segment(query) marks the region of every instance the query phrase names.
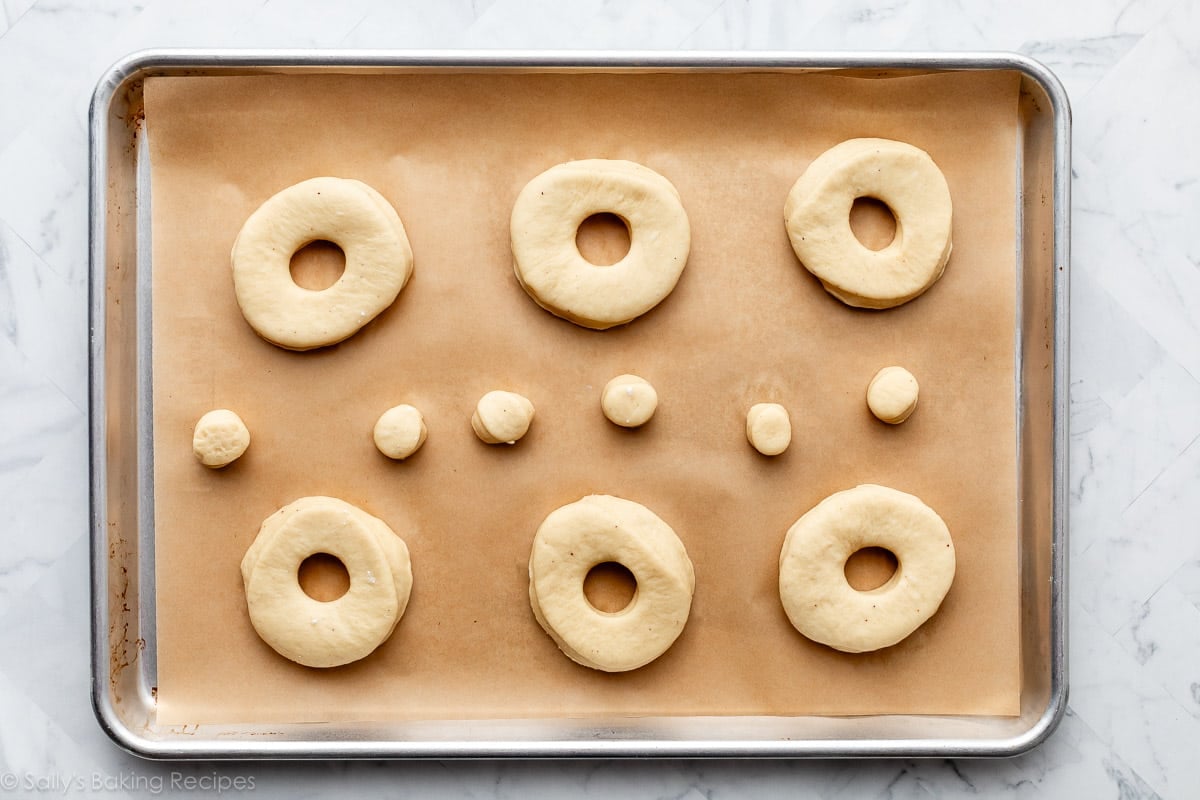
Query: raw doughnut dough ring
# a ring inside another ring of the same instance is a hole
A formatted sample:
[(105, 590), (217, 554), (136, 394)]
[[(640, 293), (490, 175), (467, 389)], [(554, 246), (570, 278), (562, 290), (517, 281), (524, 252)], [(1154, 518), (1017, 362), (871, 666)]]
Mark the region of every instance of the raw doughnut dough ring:
[[(784, 208), (785, 225), (794, 251), (805, 267), (821, 281), (827, 291), (850, 306), (880, 309), (898, 306), (922, 294), (941, 277), (951, 252), (952, 199), (944, 175), (927, 153), (911, 145), (887, 139), (850, 139), (826, 151), (810, 165), (790, 190)], [(896, 217), (896, 235), (889, 246), (875, 252), (860, 243), (850, 226), (849, 215), (855, 199), (873, 197), (885, 203)]]
[[(568, 657), (585, 666), (608, 672), (628, 671), (642, 666), (662, 655), (678, 638), (688, 618), (695, 581), (693, 567), (679, 538), (666, 522), (638, 503), (607, 495), (591, 495), (557, 509), (548, 516), (535, 534), (529, 565), (531, 606), (537, 620)], [(628, 607), (615, 613), (599, 612), (587, 599), (582, 586), (591, 568), (608, 561), (623, 564), (634, 576), (637, 586)]]
[[(916, 497), (890, 488), (868, 484), (830, 495), (803, 516), (788, 530), (780, 556), (779, 587), (782, 604), (793, 626), (806, 637), (845, 652), (857, 653), (877, 650), (900, 642), (935, 614), (951, 585), (955, 574), (955, 552), (948, 528), (936, 513)], [(898, 565), (892, 577), (880, 587), (867, 591), (856, 591), (845, 578), (846, 559), (863, 547), (884, 547), (895, 555)]]
[[(346, 502), (331, 497), (306, 497), (287, 505), (266, 519), (243, 559), (241, 566), (251, 624), (262, 639), (284, 657), (308, 667), (334, 667), (364, 658), (389, 637), (406, 609), (413, 582), (407, 545), (383, 521)], [(344, 596), (327, 603), (310, 598), (298, 584), (298, 571), (303, 560), (316, 553), (329, 553), (340, 560), (350, 575), (350, 587)]]
[[(234, 244), (231, 257), (236, 298), (246, 320), (261, 337), (281, 347), (294, 350), (307, 350), (331, 345), (348, 338), (392, 304), (412, 274), (413, 256), (403, 224), (389, 202), (371, 187), (357, 180), (319, 177), (290, 186), (265, 201), (245, 222)], [(290, 262), (296, 251), (315, 240), (328, 240), (340, 246), (345, 255), (345, 268), (340, 278), (327, 289), (315, 291), (298, 286), (291, 277)]]
[[(676, 189), (665, 177), (646, 167), (630, 161), (593, 159), (561, 163), (533, 178), (518, 195), (511, 216), (511, 242), (516, 276), (527, 293), (547, 311), (584, 327), (601, 330), (632, 321), (661, 302), (673, 290), (685, 266), (690, 248), (690, 225)], [(575, 239), (580, 224), (590, 216), (606, 212), (617, 215), (629, 226), (630, 251), (618, 263), (600, 267), (589, 262), (580, 254)]]

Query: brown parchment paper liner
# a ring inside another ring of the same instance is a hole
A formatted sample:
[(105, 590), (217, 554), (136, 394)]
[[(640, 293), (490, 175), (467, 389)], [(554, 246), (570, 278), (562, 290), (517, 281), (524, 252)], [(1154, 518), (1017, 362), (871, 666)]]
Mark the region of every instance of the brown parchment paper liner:
[[(162, 723), (668, 714), (1017, 714), (1019, 687), (1014, 355), (1016, 77), (1000, 72), (871, 79), (811, 74), (454, 74), (153, 78), (145, 84), (152, 171), (154, 448), (159, 718)], [(507, 234), (511, 202), (528, 179), (560, 161), (589, 157), (628, 158), (658, 170), (677, 186), (693, 227), (692, 255), (676, 290), (661, 306), (627, 326), (602, 333), (579, 328), (538, 309), (514, 280)], [(260, 340), (240, 316), (232, 288), (228, 252), (244, 220), (268, 195), (319, 174), (357, 178), (377, 188), (401, 213), (415, 253), (415, 275), (394, 306), (339, 347), (291, 353)], [(777, 596), (777, 559), (786, 528), (823, 497), (867, 481), (915, 493), (943, 515), (957, 544), (958, 576), (939, 614), (903, 643), (875, 654), (847, 655), (810, 642), (790, 627)], [(695, 564), (696, 590), (690, 623), (672, 649), (644, 669), (614, 676), (579, 667), (564, 657), (532, 618), (527, 593), (527, 562), (533, 531), (552, 509), (590, 493), (610, 493), (644, 503), (675, 528)], [(793, 256), (781, 221), (785, 194), (806, 166), (828, 146), (858, 135), (897, 138), (926, 149), (946, 174), (955, 201), (954, 253), (943, 279), (917, 301), (884, 313), (850, 309), (826, 294)], [(364, 662), (322, 672), (287, 662), (259, 640), (248, 620), (238, 564), (265, 516), (309, 493), (338, 496), (386, 520), (409, 544), (416, 578), (410, 607), (392, 638)], [(193, 422), (211, 407), (230, 407), (243, 416), (254, 437), (246, 457), (225, 471), (206, 471), (189, 452)], [(481, 445), (468, 424), (476, 399), (493, 388), (520, 391), (538, 408), (530, 434), (515, 447)], [(619, 372), (638, 373), (658, 387), (660, 410), (645, 428), (630, 432), (607, 423), (598, 406), (602, 385)], [(865, 408), (864, 390), (877, 368), (903, 364), (921, 381), (920, 407), (902, 427), (880, 425)], [(390, 463), (372, 447), (371, 428), (381, 411), (403, 401), (422, 409), (430, 432), (424, 448), (406, 463)], [(793, 416), (794, 444), (782, 458), (761, 458), (744, 440), (745, 411), (760, 401), (781, 402)]]

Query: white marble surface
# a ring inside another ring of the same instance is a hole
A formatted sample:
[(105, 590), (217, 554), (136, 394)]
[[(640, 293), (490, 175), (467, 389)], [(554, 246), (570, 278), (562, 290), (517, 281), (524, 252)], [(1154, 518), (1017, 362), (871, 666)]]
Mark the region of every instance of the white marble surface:
[[(980, 2), (824, 0), (802, 3), (762, 0), (649, 0), (639, 3), (544, 0), (350, 0), (343, 2), (108, 0), (0, 0), (0, 532), (0, 795), (152, 795), (191, 777), (210, 789), (218, 778), (239, 778), (261, 796), (324, 796), (353, 787), (355, 795), (407, 797), (849, 798), (926, 796), (1200, 798), (1200, 143), (1200, 4), (1192, 0), (984, 0)], [(1045, 746), (1021, 758), (997, 761), (492, 763), (163, 765), (143, 762), (116, 749), (94, 723), (88, 697), (86, 362), (86, 108), (94, 81), (113, 60), (134, 49), (165, 46), (662, 48), (1014, 50), (1037, 57), (1056, 70), (1072, 97), (1075, 124), (1071, 416), (1071, 702), (1062, 727)]]

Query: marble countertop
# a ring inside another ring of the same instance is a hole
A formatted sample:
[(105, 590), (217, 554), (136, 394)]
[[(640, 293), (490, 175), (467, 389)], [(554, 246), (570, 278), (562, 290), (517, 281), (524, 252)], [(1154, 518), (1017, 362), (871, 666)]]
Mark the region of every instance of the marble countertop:
[[(315, 796), (484, 797), (842, 798), (927, 796), (1184, 798), (1200, 796), (1200, 326), (1200, 6), (1191, 0), (1003, 1), (896, 0), (878, 5), (858, 0), (649, 0), (645, 2), (494, 0), (300, 2), (216, 0), (192, 4), (165, 0), (0, 0), (0, 532), (0, 794), (144, 796), (170, 792)], [(1067, 88), (1074, 108), (1070, 502), (1070, 707), (1050, 741), (1025, 756), (1006, 760), (184, 764), (148, 763), (118, 750), (96, 726), (89, 703), (87, 440), (87, 103), (97, 77), (117, 58), (139, 48), (175, 46), (406, 48), (474, 47), (843, 50), (1010, 50), (1033, 56), (1053, 68)]]

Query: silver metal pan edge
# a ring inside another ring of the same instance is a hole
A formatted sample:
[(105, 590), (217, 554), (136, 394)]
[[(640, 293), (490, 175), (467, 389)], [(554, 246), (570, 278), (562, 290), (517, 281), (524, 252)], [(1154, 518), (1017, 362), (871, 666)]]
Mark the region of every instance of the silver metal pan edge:
[[(1070, 105), (1063, 87), (1051, 71), (1031, 58), (1011, 53), (768, 52), (153, 50), (135, 53), (114, 64), (98, 81), (90, 107), (89, 381), (92, 637), (92, 700), (98, 723), (119, 746), (142, 757), (162, 759), (717, 757), (756, 758), (835, 757), (973, 757), (1017, 755), (1036, 747), (1056, 729), (1067, 705), (1067, 405), (1069, 334)], [(1051, 320), (1048, 330), (1024, 326), (1018, 335), (1023, 674), (1022, 711), (1017, 718), (902, 716), (846, 718), (774, 717), (452, 720), (378, 724), (161, 727), (155, 722), (152, 495), (141, 491), (151, 473), (148, 420), (148, 283), (137, 269), (149, 253), (147, 154), (138, 116), (141, 80), (151, 75), (342, 71), (485, 70), (500, 69), (694, 71), (727, 70), (817, 71), (824, 70), (1009, 70), (1021, 75), (1023, 130), (1018, 182), (1022, 320)], [(1036, 348), (1039, 363), (1050, 350), (1049, 381), (1028, 357)], [(124, 310), (114, 314), (113, 300), (124, 300)]]

